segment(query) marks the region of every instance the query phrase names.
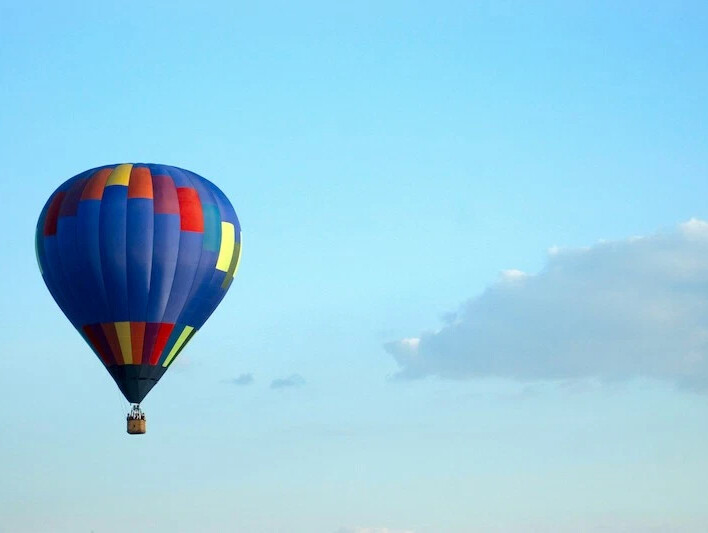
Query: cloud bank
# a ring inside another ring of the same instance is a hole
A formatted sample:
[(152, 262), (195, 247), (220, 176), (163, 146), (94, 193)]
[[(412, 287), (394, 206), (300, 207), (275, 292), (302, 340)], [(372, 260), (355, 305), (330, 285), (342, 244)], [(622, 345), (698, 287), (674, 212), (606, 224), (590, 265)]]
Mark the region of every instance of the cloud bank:
[(270, 387), (273, 389), (278, 389), (298, 387), (304, 386), (306, 382), (304, 378), (298, 374), (293, 374), (285, 378), (276, 379), (272, 381)]
[(547, 265), (539, 274), (531, 275), (515, 270), (504, 271), (499, 280), (479, 296), (469, 300), (455, 313), (447, 316), (445, 325), (437, 331), (388, 343), (384, 346), (401, 367), (397, 378), (411, 379), (431, 376), (458, 379), (494, 376), (522, 380), (548, 380), (582, 378), (613, 380), (637, 377), (655, 378), (698, 389), (708, 389), (708, 222), (692, 219), (669, 232), (597, 244), (588, 248), (565, 250), (554, 248), (550, 250)]

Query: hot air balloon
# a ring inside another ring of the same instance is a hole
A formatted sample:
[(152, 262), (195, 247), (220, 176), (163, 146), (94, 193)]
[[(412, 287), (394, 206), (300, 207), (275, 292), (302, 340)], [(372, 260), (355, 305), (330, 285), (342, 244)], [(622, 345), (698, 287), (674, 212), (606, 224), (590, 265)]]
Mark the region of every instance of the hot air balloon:
[(54, 300), (101, 361), (131, 406), (128, 416), (128, 433), (145, 433), (145, 416), (139, 405), (219, 304), (230, 287), (239, 264), (241, 248), (241, 230), (235, 211), (226, 196), (211, 182), (192, 172), (172, 166), (152, 164), (117, 164), (90, 169), (66, 181), (50, 196), (40, 215), (36, 232), (36, 252), (41, 274)]

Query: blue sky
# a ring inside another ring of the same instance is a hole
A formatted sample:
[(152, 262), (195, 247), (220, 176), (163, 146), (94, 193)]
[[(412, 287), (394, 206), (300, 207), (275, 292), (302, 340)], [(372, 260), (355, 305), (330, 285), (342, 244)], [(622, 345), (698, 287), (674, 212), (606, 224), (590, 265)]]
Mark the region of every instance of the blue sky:
[[(320, 2), (237, 4), (227, 2), (0, 2), (0, 159), (3, 164), (3, 303), (0, 307), (5, 357), (0, 358), (0, 388), (5, 407), (0, 445), (0, 529), (12, 532), (124, 532), (128, 519), (135, 531), (242, 531), (256, 533), (427, 533), (599, 531), (705, 531), (708, 426), (706, 314), (708, 258), (708, 103), (708, 9), (700, 2), (476, 2)], [(126, 161), (150, 161), (188, 168), (215, 182), (231, 199), (242, 223), (244, 246), (240, 270), (227, 298), (145, 402), (150, 432), (142, 439), (124, 434), (125, 403), (106, 372), (55, 306), (38, 273), (33, 250), (34, 223), (46, 199), (58, 184), (86, 168)]]

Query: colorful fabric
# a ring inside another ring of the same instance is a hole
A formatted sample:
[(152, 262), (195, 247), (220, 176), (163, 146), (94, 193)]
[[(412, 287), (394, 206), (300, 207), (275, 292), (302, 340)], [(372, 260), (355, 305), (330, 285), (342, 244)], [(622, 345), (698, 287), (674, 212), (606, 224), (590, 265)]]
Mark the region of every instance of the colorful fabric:
[(101, 167), (84, 172), (66, 181), (50, 197), (40, 215), (36, 235), (37, 258), (45, 283), (58, 305), (107, 368), (129, 401), (139, 403), (215, 309), (229, 288), (238, 267), (241, 249), (241, 230), (235, 211), (223, 193), (209, 181), (189, 171), (170, 166), (149, 164), (121, 164)]

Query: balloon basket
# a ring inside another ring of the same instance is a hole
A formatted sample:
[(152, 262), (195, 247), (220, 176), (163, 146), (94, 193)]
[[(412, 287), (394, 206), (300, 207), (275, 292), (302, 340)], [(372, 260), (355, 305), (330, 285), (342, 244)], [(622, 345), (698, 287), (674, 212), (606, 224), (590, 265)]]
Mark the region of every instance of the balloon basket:
[(132, 435), (135, 434), (146, 434), (146, 418), (144, 413), (138, 404), (134, 404), (127, 416), (127, 433)]
[(127, 432), (132, 435), (135, 434), (146, 434), (146, 420), (135, 420), (129, 419), (127, 422)]

